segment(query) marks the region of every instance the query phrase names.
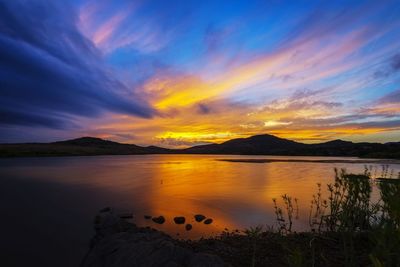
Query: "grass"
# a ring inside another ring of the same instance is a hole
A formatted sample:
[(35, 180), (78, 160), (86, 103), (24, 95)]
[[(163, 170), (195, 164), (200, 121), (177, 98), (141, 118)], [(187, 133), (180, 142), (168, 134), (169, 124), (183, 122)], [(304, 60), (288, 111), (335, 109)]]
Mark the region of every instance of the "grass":
[[(277, 229), (260, 227), (248, 228), (241, 234), (225, 232), (218, 237), (196, 241), (187, 241), (185, 245), (190, 245), (194, 250), (216, 254), (234, 266), (360, 266), (400, 266), (400, 173), (395, 179), (393, 171), (389, 171), (388, 166), (383, 166), (379, 176), (377, 170), (367, 166), (363, 174), (350, 174), (343, 170), (335, 170), (335, 182), (326, 185), (328, 195), (321, 194), (323, 186), (319, 184), (310, 204), (309, 222), (310, 226), (310, 232), (297, 233), (293, 231), (293, 226), (298, 216), (298, 200), (287, 195), (282, 196), (283, 206), (279, 207), (277, 199), (273, 199), (275, 210)], [(372, 190), (379, 190), (379, 196), (376, 201), (372, 201)]]
[[(317, 192), (312, 198), (309, 219), (311, 231), (313, 235), (312, 241), (328, 236), (338, 242), (336, 248), (340, 252), (343, 259), (342, 266), (360, 266), (360, 262), (367, 263), (367, 257), (369, 261), (368, 265), (377, 266), (400, 266), (400, 177), (392, 178), (394, 171), (388, 172), (388, 166), (382, 166), (381, 177), (375, 179), (371, 178), (372, 173), (371, 168), (366, 167), (363, 174), (349, 174), (344, 170), (335, 170), (335, 179), (333, 183), (327, 185), (328, 196), (325, 200), (321, 193), (321, 184), (317, 184)], [(289, 223), (289, 234), (292, 224), (291, 220), (293, 211), (290, 205), (290, 197), (283, 195), (284, 205)], [(304, 251), (295, 250), (287, 256), (291, 266), (304, 266), (299, 259), (294, 265), (292, 258), (301, 258), (298, 254), (305, 254)], [(321, 257), (314, 252), (319, 249), (313, 243), (309, 243), (312, 252), (311, 259), (311, 266), (315, 266), (316, 257)], [(274, 200), (278, 226), (285, 222), (281, 209), (276, 207), (276, 200)], [(379, 199), (372, 203), (371, 196), (374, 183), (379, 191)], [(362, 251), (355, 245), (362, 241), (364, 246)]]

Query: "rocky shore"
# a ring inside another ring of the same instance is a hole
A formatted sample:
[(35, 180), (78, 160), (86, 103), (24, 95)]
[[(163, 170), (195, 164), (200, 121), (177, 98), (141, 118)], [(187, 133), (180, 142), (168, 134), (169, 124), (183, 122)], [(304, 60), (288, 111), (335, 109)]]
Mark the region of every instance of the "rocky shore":
[[(96, 233), (92, 240), (90, 248), (81, 265), (85, 267), (164, 266), (211, 266), (313, 266), (317, 267), (328, 266), (336, 267), (343, 266), (348, 256), (342, 245), (346, 240), (346, 236), (339, 233), (331, 232), (317, 234), (312, 232), (281, 234), (271, 228), (264, 231), (262, 227), (251, 228), (243, 231), (226, 231), (214, 237), (195, 240), (183, 240), (175, 239), (160, 231), (147, 227), (140, 227), (129, 221), (131, 215), (118, 213), (108, 208), (102, 210), (95, 218), (94, 226)], [(372, 246), (366, 233), (361, 232), (354, 235), (353, 258), (359, 264), (353, 266), (369, 266), (371, 262), (368, 256)], [(184, 219), (176, 216), (175, 223), (182, 224)], [(198, 220), (206, 221), (198, 216)]]
[(125, 215), (118, 214), (111, 209), (106, 209), (99, 212), (95, 219), (94, 225), (96, 233), (92, 240), (90, 249), (84, 259), (81, 265), (83, 267), (95, 267), (99, 266), (106, 267), (141, 266), (145, 267), (152, 266), (190, 266), (194, 267), (207, 266), (231, 266), (223, 261), (220, 257), (206, 253), (196, 252), (188, 246), (185, 247), (181, 242), (172, 238), (164, 233), (154, 229), (137, 227), (135, 224), (128, 222)]

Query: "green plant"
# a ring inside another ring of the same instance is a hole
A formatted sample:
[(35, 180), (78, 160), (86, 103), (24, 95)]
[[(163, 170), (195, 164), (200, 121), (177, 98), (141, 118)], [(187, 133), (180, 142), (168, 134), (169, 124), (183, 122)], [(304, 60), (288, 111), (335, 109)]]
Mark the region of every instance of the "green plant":
[[(367, 241), (362, 247), (368, 251), (363, 257), (374, 266), (400, 266), (400, 172), (397, 179), (393, 179), (393, 170), (389, 171), (389, 165), (382, 165), (381, 176), (375, 179), (371, 178), (373, 171), (376, 178), (377, 167), (365, 166), (364, 174), (355, 174), (347, 173), (344, 169), (340, 170), (335, 169), (335, 181), (327, 185), (327, 200), (323, 197), (321, 184), (317, 184), (317, 191), (312, 198), (309, 216), (309, 224), (313, 234), (310, 243), (311, 265), (314, 266), (316, 259), (316, 251), (315, 240), (320, 239), (325, 235), (331, 235), (342, 244), (342, 254), (345, 266), (353, 266), (357, 264), (357, 242), (364, 241), (363, 237), (367, 237)], [(285, 213), (282, 208), (278, 207), (276, 199), (273, 200), (280, 233), (287, 234), (292, 232), (292, 223), (294, 211), (292, 198), (287, 195), (283, 195)], [(297, 266), (301, 263), (300, 252), (290, 248), (288, 259), (290, 265)], [(379, 191), (379, 197), (375, 203), (371, 201), (373, 186)]]
[(257, 245), (257, 241), (260, 237), (263, 231), (263, 226), (259, 226), (261, 225), (255, 227), (251, 227), (244, 230), (244, 232), (250, 239), (252, 243), (252, 266), (254, 267), (256, 264), (256, 255)]
[(285, 194), (281, 196), (283, 201), (284, 201), (284, 205), (286, 213), (286, 216), (284, 213), (282, 209), (277, 204), (277, 200), (274, 198), (273, 200), (275, 213), (278, 225), (279, 232), (283, 234), (287, 234), (292, 232), (293, 221), (294, 219), (298, 219), (298, 201), (296, 198), (292, 201), (292, 197), (289, 196)]
[(318, 189), (316, 194), (314, 194), (311, 203), (309, 218), (309, 224), (312, 231), (312, 232), (316, 232), (316, 231), (320, 232), (323, 225), (323, 220), (325, 217), (325, 211), (327, 207), (327, 201), (322, 199), (321, 189), (321, 185), (319, 182), (317, 185)]
[(321, 187), (319, 184), (317, 196), (313, 198), (313, 203), (312, 207), (316, 207), (313, 215), (312, 226), (320, 232), (325, 231), (336, 232), (340, 234), (342, 242), (343, 253), (345, 258), (345, 266), (353, 266), (355, 261), (354, 252), (354, 239), (357, 232), (368, 231), (371, 227), (372, 219), (377, 211), (375, 207), (370, 201), (372, 190), (371, 182), (369, 177), (370, 173), (367, 168), (363, 174), (348, 174), (343, 168), (340, 172), (335, 168), (335, 182), (327, 185), (329, 195), (328, 200), (321, 200)]
[(287, 257), (287, 260), (289, 264), (289, 266), (298, 267), (299, 267), (303, 266), (304, 262), (304, 257), (302, 252), (297, 246), (296, 248), (289, 250), (289, 253)]
[(371, 232), (370, 238), (372, 243), (374, 244), (374, 248), (370, 256), (370, 257), (374, 264), (381, 263), (385, 266), (396, 266), (400, 265), (400, 190), (400, 179), (380, 178), (378, 181), (378, 186), (380, 190), (380, 198), (381, 198), (379, 223)]
[(313, 230), (324, 231), (351, 232), (369, 229), (373, 220), (372, 220), (377, 211), (375, 205), (371, 203), (371, 199), (372, 187), (368, 171), (363, 174), (347, 174), (345, 170), (339, 171), (335, 168), (335, 182), (327, 185), (328, 193), (328, 200), (322, 199), (321, 192), (321, 186), (319, 183), (317, 194), (313, 196), (310, 214), (310, 225)]

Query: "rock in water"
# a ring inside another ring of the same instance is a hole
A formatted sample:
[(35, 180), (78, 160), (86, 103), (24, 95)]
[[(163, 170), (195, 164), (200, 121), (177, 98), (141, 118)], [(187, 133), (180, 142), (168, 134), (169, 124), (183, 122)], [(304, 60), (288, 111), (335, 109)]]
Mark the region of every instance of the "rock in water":
[(163, 224), (165, 222), (165, 218), (162, 216), (158, 216), (160, 217), (156, 217), (152, 218), (152, 221), (158, 224)]
[(172, 266), (176, 267), (181, 266), (196, 267), (207, 266), (211, 267), (230, 266), (223, 262), (220, 257), (204, 253), (197, 253), (190, 249), (182, 246), (175, 240), (169, 236), (157, 230), (146, 228), (139, 228), (134, 224), (122, 219), (116, 214), (111, 211), (100, 213), (97, 217), (95, 225), (96, 231), (96, 235), (92, 240), (90, 251), (87, 253), (80, 266), (85, 267), (96, 267), (100, 266), (111, 267), (123, 267), (134, 266), (138, 267), (157, 266)]
[(185, 227), (186, 230), (189, 231), (192, 229), (192, 225), (190, 224), (186, 224)]
[(185, 222), (185, 217), (181, 216), (180, 217), (176, 217), (174, 218), (174, 222), (177, 224), (184, 224)]
[(208, 224), (207, 225), (212, 223), (214, 221), (210, 218), (206, 219), (204, 222), (204, 224)]
[(198, 222), (199, 222), (203, 221), (206, 217), (205, 216), (201, 214), (198, 214), (194, 216), (195, 220)]

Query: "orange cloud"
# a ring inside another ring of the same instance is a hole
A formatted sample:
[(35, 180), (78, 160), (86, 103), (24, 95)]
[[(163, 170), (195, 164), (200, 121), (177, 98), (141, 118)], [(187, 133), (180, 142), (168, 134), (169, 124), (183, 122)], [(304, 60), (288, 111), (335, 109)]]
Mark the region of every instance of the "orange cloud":
[[(317, 36), (298, 42), (290, 43), (275, 51), (265, 54), (241, 64), (236, 63), (232, 66), (211, 75), (207, 72), (209, 65), (200, 66), (196, 73), (169, 73), (161, 71), (156, 73), (141, 86), (140, 94), (162, 114), (150, 120), (120, 116), (112, 116), (109, 121), (102, 121), (94, 124), (92, 132), (112, 132), (128, 137), (125, 141), (141, 144), (156, 144), (169, 147), (182, 147), (209, 142), (222, 142), (233, 138), (244, 137), (255, 134), (270, 133), (286, 138), (311, 142), (326, 140), (334, 138), (348, 138), (353, 136), (368, 135), (390, 131), (399, 131), (399, 126), (395, 123), (373, 123), (380, 120), (385, 121), (384, 116), (399, 116), (399, 106), (395, 103), (367, 104), (361, 112), (359, 103), (355, 109), (350, 103), (349, 93), (362, 87), (365, 82), (358, 79), (348, 79), (344, 85), (339, 79), (331, 84), (327, 80), (358, 68), (370, 60), (373, 55), (362, 58), (353, 55), (372, 40), (368, 35), (368, 29), (362, 29), (338, 36), (331, 35)], [(98, 30), (98, 41), (106, 40), (111, 33), (114, 26), (121, 22), (122, 16), (111, 19)], [(296, 94), (299, 88), (310, 93)], [(241, 103), (242, 94), (247, 102)], [(120, 42), (130, 42), (121, 38)]]

